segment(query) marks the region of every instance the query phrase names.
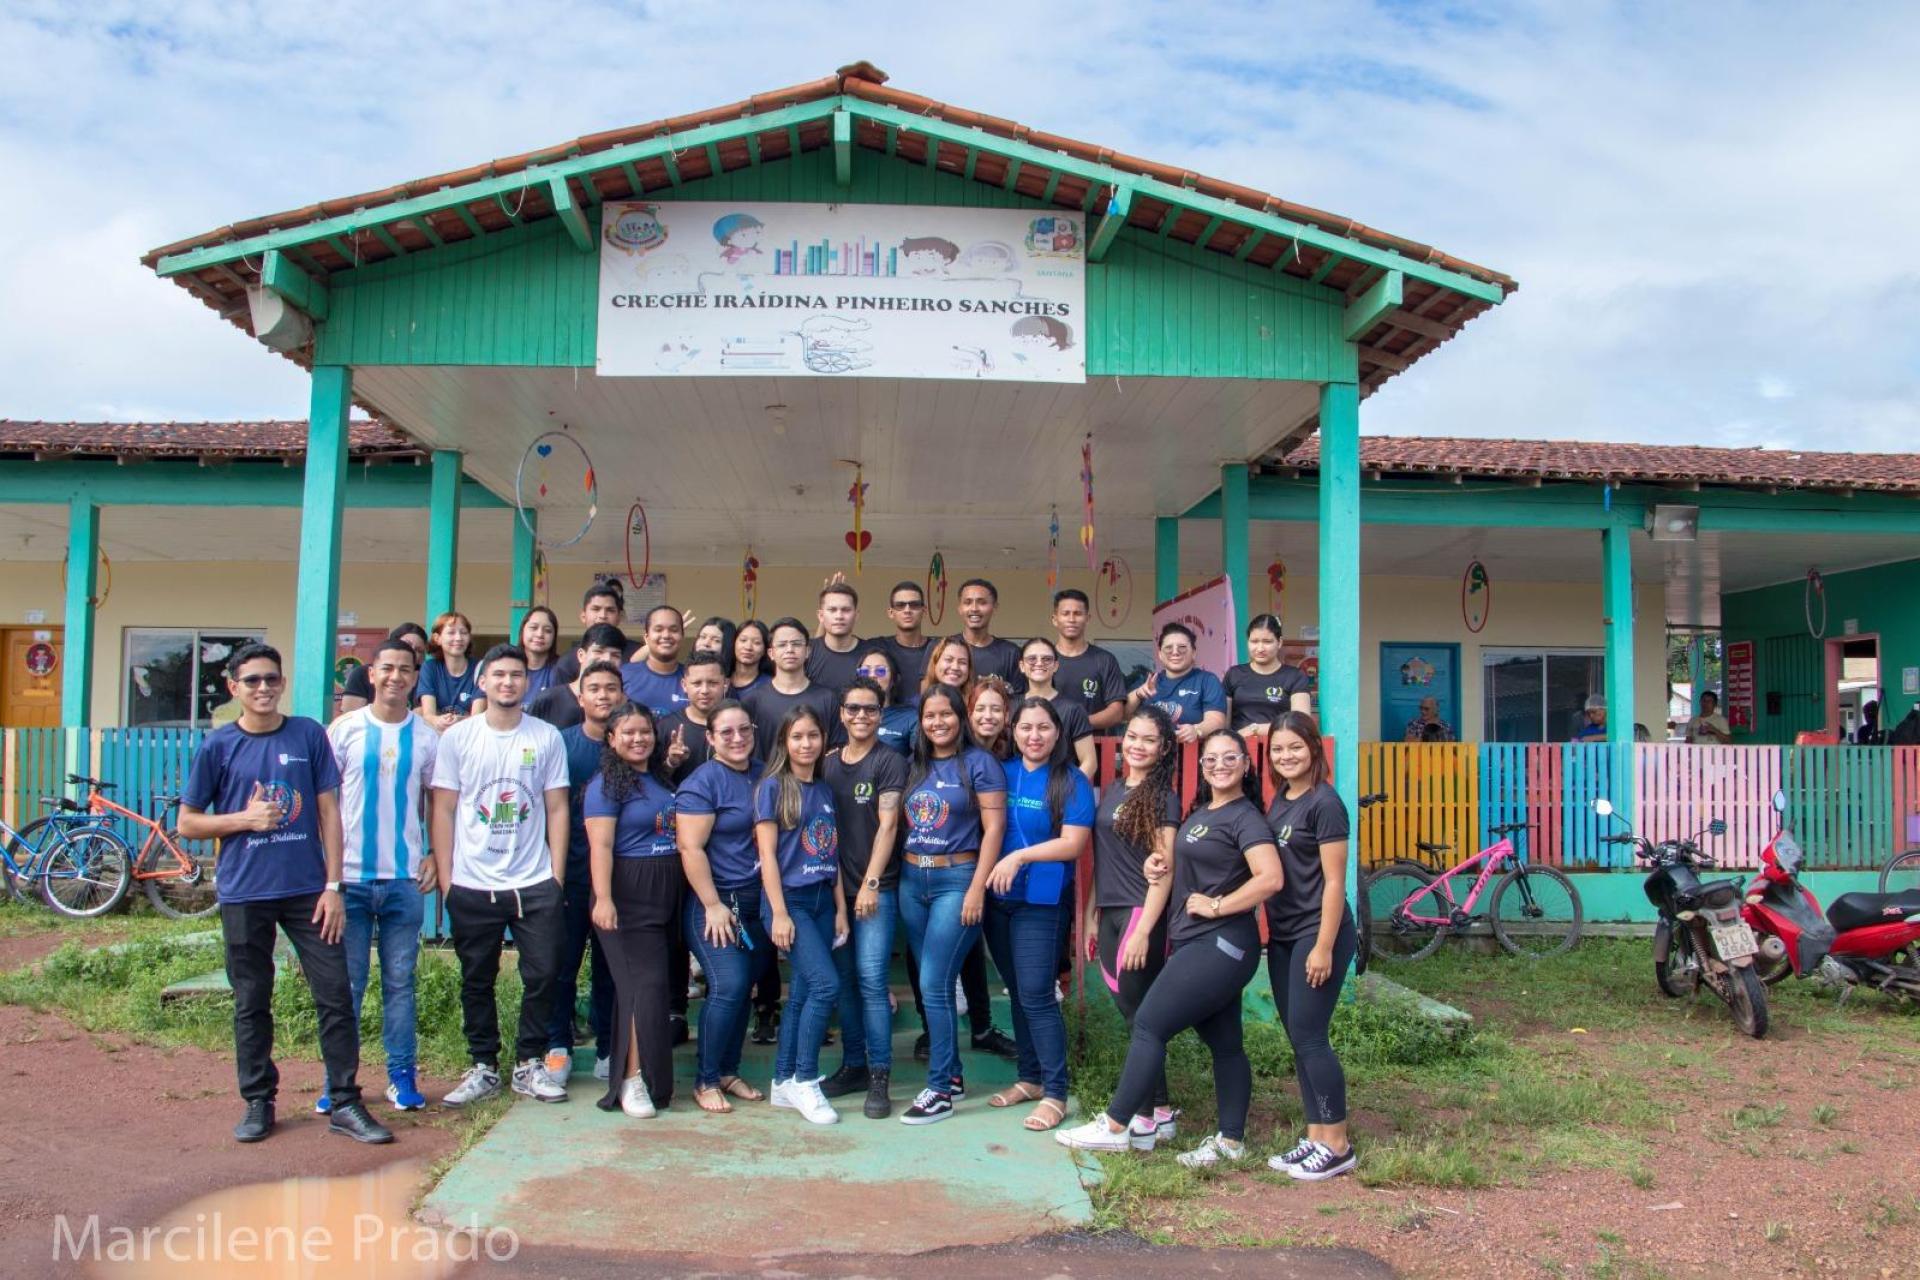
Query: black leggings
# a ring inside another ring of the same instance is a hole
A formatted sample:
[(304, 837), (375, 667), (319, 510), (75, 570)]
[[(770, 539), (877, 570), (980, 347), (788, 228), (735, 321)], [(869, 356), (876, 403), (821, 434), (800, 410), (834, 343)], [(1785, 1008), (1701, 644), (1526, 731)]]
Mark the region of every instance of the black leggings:
[(1306, 1123), (1317, 1125), (1340, 1124), (1347, 1119), (1344, 1071), (1330, 1044), (1328, 1030), (1349, 967), (1356, 953), (1357, 938), (1352, 916), (1345, 916), (1334, 941), (1331, 976), (1318, 987), (1308, 985), (1304, 967), (1317, 935), (1290, 941), (1272, 940), (1267, 949), (1269, 975), (1275, 1008), (1292, 1045)]
[(1181, 1031), (1192, 1027), (1213, 1055), (1219, 1133), (1230, 1140), (1242, 1140), (1251, 1099), (1252, 1071), (1242, 1041), (1242, 992), (1259, 965), (1257, 940), (1236, 941), (1217, 932), (1183, 943), (1172, 954), (1135, 1014), (1128, 1055), (1107, 1114), (1114, 1124), (1124, 1125), (1149, 1107), (1156, 1083), (1164, 1074), (1167, 1043)]
[[(1139, 907), (1104, 907), (1099, 909), (1097, 929), (1097, 948), (1101, 976), (1131, 1031), (1139, 1006), (1163, 969), (1167, 956), (1166, 940), (1167, 920), (1164, 912), (1148, 937), (1145, 965), (1141, 969), (1121, 970), (1118, 959), (1123, 942), (1136, 930), (1141, 912)], [(1164, 1068), (1155, 1079), (1151, 1102), (1156, 1109), (1170, 1107)]]

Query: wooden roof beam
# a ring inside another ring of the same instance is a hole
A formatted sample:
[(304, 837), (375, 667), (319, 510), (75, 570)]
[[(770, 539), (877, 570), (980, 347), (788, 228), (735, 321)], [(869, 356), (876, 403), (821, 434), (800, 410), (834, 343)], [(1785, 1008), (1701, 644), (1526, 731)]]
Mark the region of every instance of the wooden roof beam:
[(1374, 327), (1389, 312), (1399, 307), (1403, 297), (1405, 279), (1403, 273), (1397, 270), (1385, 272), (1368, 290), (1346, 306), (1343, 321), (1343, 335), (1350, 343)]
[(593, 251), (593, 236), (583, 211), (575, 201), (568, 181), (562, 177), (549, 178), (548, 188), (555, 215), (562, 221), (576, 248), (583, 253)]
[(329, 296), (327, 288), (294, 265), (281, 250), (269, 250), (263, 257), (260, 275), (262, 285), (314, 321), (325, 321), (329, 311)]
[(853, 117), (843, 109), (832, 113), (832, 134), (835, 157), (835, 183), (843, 188), (850, 186), (853, 146)]
[[(1109, 199), (1107, 208), (1089, 242), (1087, 256), (1089, 262), (1102, 262), (1126, 221), (1135, 189), (1127, 184), (1115, 187)], [(1169, 209), (1169, 220), (1173, 215), (1173, 210)]]

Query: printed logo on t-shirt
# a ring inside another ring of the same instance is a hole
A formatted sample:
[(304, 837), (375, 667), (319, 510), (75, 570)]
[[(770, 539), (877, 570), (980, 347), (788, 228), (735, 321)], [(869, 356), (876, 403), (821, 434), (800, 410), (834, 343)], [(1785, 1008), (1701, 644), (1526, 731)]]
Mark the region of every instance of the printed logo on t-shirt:
[(535, 768), (537, 761), (536, 749), (532, 747), (525, 747), (522, 751), (521, 763), (523, 768)]
[(1282, 695), (1283, 691), (1279, 686), (1268, 686), (1265, 690), (1265, 696), (1271, 702), (1275, 702), (1279, 701)]
[(533, 810), (528, 792), (518, 778), (504, 778), (488, 783), (479, 788), (473, 807), (473, 815), (476, 821), (487, 827), (490, 843), (494, 837), (501, 837), (510, 842), (516, 837), (519, 827), (531, 817)]
[(908, 799), (907, 812), (910, 824), (916, 831), (925, 832), (936, 830), (945, 825), (950, 813), (950, 808), (947, 802), (932, 791), (918, 790)]
[(671, 839), (676, 835), (676, 810), (669, 805), (657, 811), (654, 819), (655, 825), (654, 833), (656, 838)]
[(1160, 709), (1171, 719), (1177, 723), (1181, 717), (1184, 709), (1178, 701), (1161, 701), (1153, 704)]
[(1090, 698), (1094, 696), (1098, 687), (1098, 683), (1096, 679), (1092, 677), (1087, 677), (1081, 681), (1083, 693), (1086, 697)]
[(814, 816), (801, 830), (801, 848), (808, 858), (819, 861), (831, 860), (837, 856), (837, 827), (831, 815)]
[(1198, 824), (1188, 828), (1184, 835), (1186, 842), (1190, 844), (1197, 843), (1209, 832), (1210, 828), (1204, 824)]
[(872, 783), (863, 781), (855, 784), (853, 794), (856, 804), (870, 804), (874, 796), (874, 787)]
[(1282, 826), (1276, 833), (1276, 842), (1285, 846), (1289, 841), (1292, 829), (1292, 825), (1289, 823)]
[[(281, 816), (276, 829), (283, 829), (294, 823), (302, 812), (303, 802), (300, 792), (287, 782), (275, 780), (263, 783), (263, 797), (279, 808)], [(284, 754), (281, 758), (284, 764), (287, 758)]]

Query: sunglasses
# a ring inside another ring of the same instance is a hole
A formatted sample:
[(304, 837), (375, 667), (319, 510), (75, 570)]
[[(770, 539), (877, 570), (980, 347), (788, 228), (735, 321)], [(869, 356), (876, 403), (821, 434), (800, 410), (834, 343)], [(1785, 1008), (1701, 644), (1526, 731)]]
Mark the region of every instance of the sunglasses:
[(863, 666), (855, 668), (857, 675), (875, 678), (890, 674), (889, 668), (882, 666)]
[(277, 672), (270, 674), (255, 674), (236, 677), (235, 682), (247, 688), (272, 688), (279, 687), (283, 682), (283, 676)]
[(851, 716), (876, 716), (880, 714), (882, 708), (877, 704), (870, 704), (864, 703), (856, 704), (842, 703), (842, 709), (845, 714)]
[(890, 602), (890, 608), (897, 610), (923, 610), (926, 606), (924, 601), (918, 600)]

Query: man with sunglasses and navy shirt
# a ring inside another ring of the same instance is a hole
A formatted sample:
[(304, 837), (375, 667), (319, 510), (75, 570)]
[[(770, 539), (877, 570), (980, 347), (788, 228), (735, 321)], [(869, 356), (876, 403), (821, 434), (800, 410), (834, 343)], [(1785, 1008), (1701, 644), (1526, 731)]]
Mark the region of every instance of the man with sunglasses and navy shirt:
[(181, 798), (179, 833), (188, 840), (220, 840), (221, 856), (217, 884), (228, 978), (233, 994), (238, 1086), (248, 1109), (233, 1134), (240, 1143), (260, 1142), (273, 1131), (279, 1075), (272, 1060), (275, 935), (283, 930), (292, 944), (315, 1003), (330, 1103), (329, 1130), (368, 1143), (390, 1143), (394, 1135), (367, 1114), (357, 1082), (359, 1047), (343, 939), (346, 915), (342, 894), (344, 848), (339, 796), (341, 777), (326, 730), (313, 719), (286, 716), (277, 708), (285, 681), (279, 651), (257, 642), (235, 650), (227, 663), (228, 690), (241, 707), (240, 718), (213, 731), (195, 754)]

